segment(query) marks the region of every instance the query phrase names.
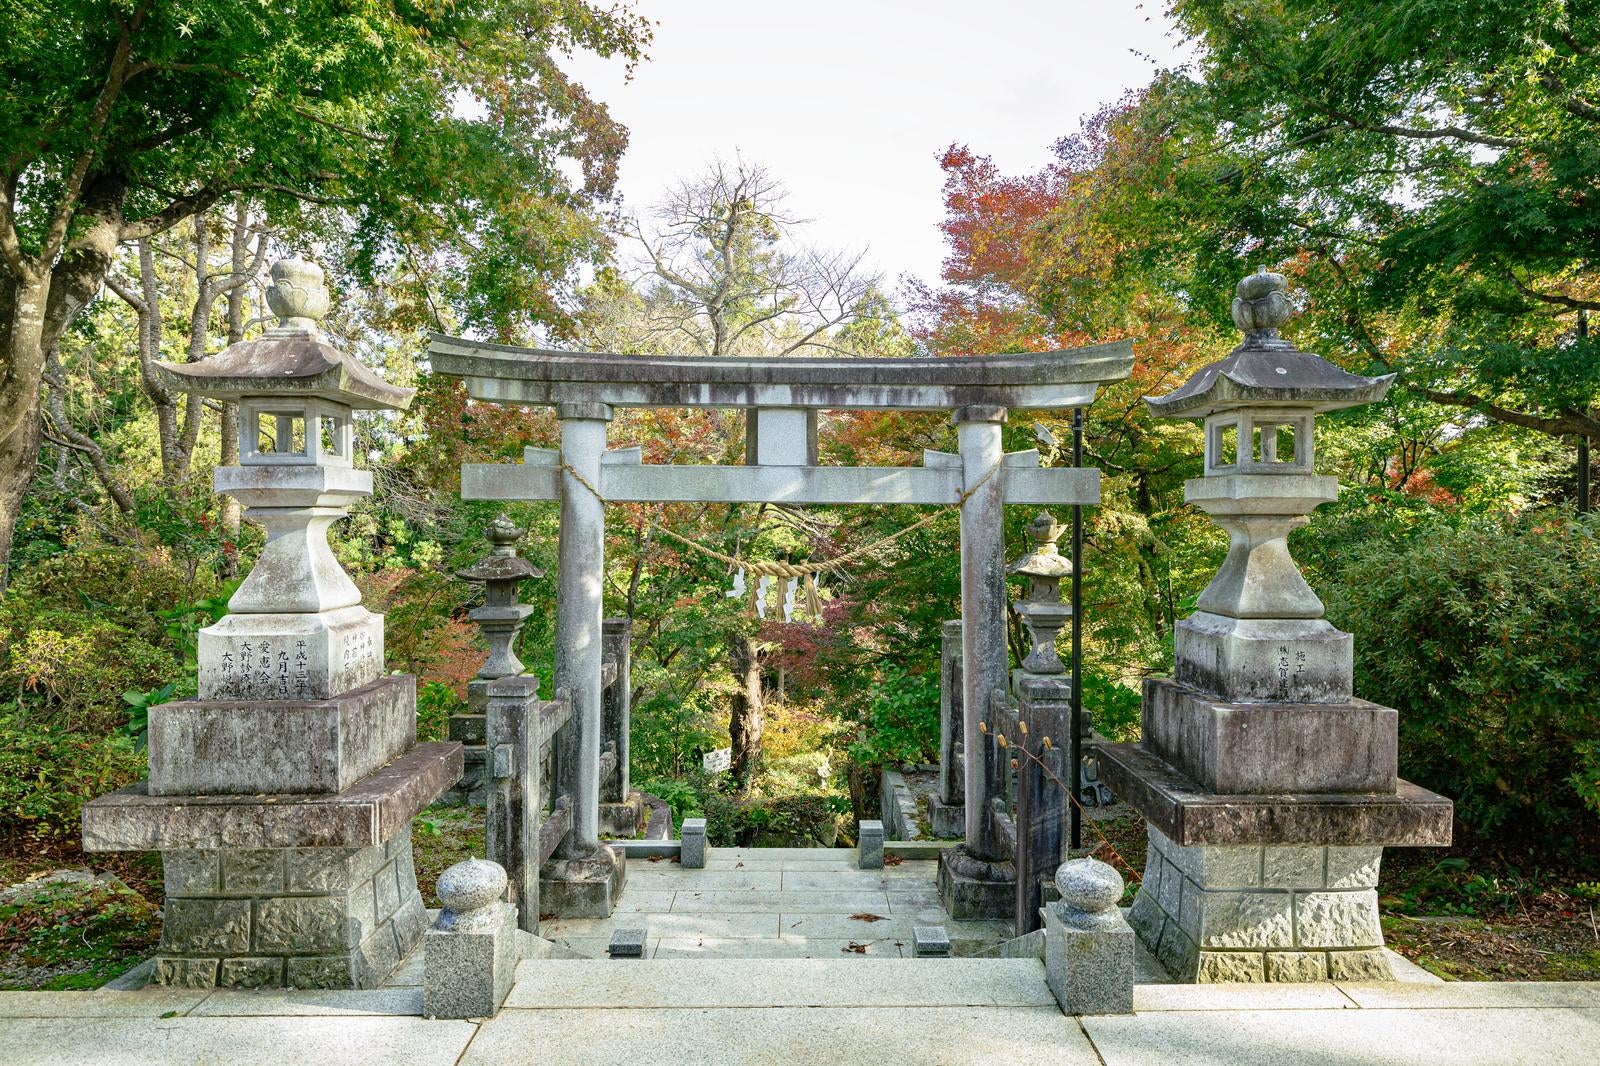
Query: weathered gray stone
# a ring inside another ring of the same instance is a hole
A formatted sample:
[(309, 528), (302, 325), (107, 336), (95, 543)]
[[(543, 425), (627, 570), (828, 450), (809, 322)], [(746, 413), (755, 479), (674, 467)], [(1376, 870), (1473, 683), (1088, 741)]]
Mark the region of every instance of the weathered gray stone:
[(951, 952), (951, 942), (946, 928), (941, 925), (914, 925), (912, 930), (914, 957), (948, 957)]
[(863, 820), (859, 823), (858, 850), (858, 867), (862, 869), (882, 869), (884, 865), (884, 826), (881, 820)]
[(151, 974), (151, 985), (173, 988), (216, 988), (220, 960), (216, 958), (199, 958), (158, 956)]
[(266, 793), (337, 793), (406, 752), (415, 744), (415, 679), (408, 674), (380, 678), (355, 690), (322, 700), (262, 699), (180, 700), (150, 710), (150, 776), (148, 790), (152, 795), (224, 795)]
[(1100, 747), (1101, 775), (1118, 798), (1143, 814), (1150, 824), (1173, 840), (1191, 846), (1251, 845), (1270, 844), (1364, 846), (1444, 846), (1452, 840), (1453, 805), (1445, 798), (1413, 784), (1399, 780), (1394, 795), (1297, 794), (1269, 796), (1219, 795), (1205, 790), (1152, 753), (1132, 744), (1110, 744)]
[(362, 987), (359, 983), (351, 954), (347, 952), (339, 955), (300, 957), (292, 957), (286, 960), (286, 983), (288, 987), (302, 989), (344, 989)]
[(356, 882), (352, 874), (357, 856), (361, 849), (331, 848), (296, 848), (285, 851), (287, 891), (299, 893), (330, 893), (348, 890)]
[(1366, 982), (1385, 982), (1394, 980), (1393, 967), (1383, 950), (1355, 950), (1351, 951), (1328, 951), (1327, 956), (1329, 976), (1335, 981)]
[(220, 865), (221, 853), (214, 850), (199, 850), (181, 849), (162, 852), (165, 895), (173, 896), (202, 895), (216, 893), (220, 888)]
[(1316, 892), (1297, 894), (1295, 900), (1295, 935), (1298, 946), (1310, 948), (1345, 948), (1380, 947), (1383, 941), (1378, 916), (1376, 892), (1371, 889), (1343, 892)]
[(1375, 888), (1378, 883), (1382, 854), (1382, 847), (1328, 847), (1326, 851), (1326, 888), (1334, 889)]
[(173, 898), (166, 901), (161, 943), (163, 951), (218, 955), (246, 953), (250, 949), (251, 903), (247, 900), (195, 898)]
[(280, 987), (284, 984), (284, 959), (277, 957), (235, 957), (221, 960), (219, 986), (234, 988), (257, 988)]
[(401, 958), (392, 923), (381, 923), (379, 928), (356, 948), (352, 957), (352, 967), (355, 973), (356, 987), (365, 988), (376, 987), (399, 966)]
[(706, 820), (702, 818), (685, 818), (682, 823), (681, 834), (680, 866), (685, 869), (704, 869), (706, 854)]
[(1200, 983), (1261, 982), (1265, 980), (1264, 953), (1206, 951), (1199, 955), (1194, 980)]
[(1143, 704), (1143, 746), (1210, 792), (1226, 795), (1298, 793), (1393, 793), (1397, 778), (1397, 711), (1353, 698), (1341, 703), (1224, 703), (1168, 679), (1146, 679)]
[[(936, 875), (936, 887), (940, 902), (950, 917), (958, 921), (996, 919), (1013, 920), (1016, 904), (1016, 883), (1013, 871), (1011, 878), (974, 876), (959, 871), (961, 847), (942, 849)], [(994, 865), (995, 873), (1012, 870), (1010, 863)]]
[(445, 791), (461, 773), (461, 746), (453, 743), (424, 743), (337, 795), (293, 796), (150, 796), (140, 783), (98, 798), (84, 807), (84, 849), (91, 852), (104, 851), (292, 847), (361, 847), (381, 844), (408, 826), (411, 818)]
[(1204, 891), (1202, 901), (1200, 945), (1205, 949), (1288, 948), (1295, 946), (1292, 898), (1287, 892)]
[(609, 917), (622, 895), (626, 879), (625, 857), (617, 850), (602, 845), (589, 855), (571, 859), (557, 859), (545, 864), (541, 871), (539, 886), (541, 910), (563, 917)]
[(258, 895), (285, 891), (285, 852), (280, 849), (241, 849), (221, 852), (222, 892), (229, 895)]
[(511, 988), (518, 955), (518, 926), (516, 909), (502, 899), (508, 885), (506, 871), (495, 863), (470, 860), (448, 868), (439, 879), (439, 895), (445, 907), (434, 927), (425, 933), (423, 1013), (429, 1017), (456, 1018), (493, 1016)]
[(1324, 980), (1328, 978), (1326, 957), (1320, 952), (1268, 952), (1265, 956), (1265, 979), (1270, 982), (1307, 982)]
[(1134, 933), (1116, 906), (1123, 892), (1123, 879), (1111, 866), (1089, 857), (1066, 862), (1058, 870), (1055, 881), (1061, 900), (1044, 908), (1045, 930), (1045, 961), (1047, 982), (1063, 1011), (1072, 1014), (1131, 1013), (1134, 978)]
[(376, 916), (379, 923), (387, 922), (399, 907), (400, 903), (399, 885), (393, 862), (389, 862), (374, 875), (373, 881), (375, 900)]
[(1263, 887), (1305, 890), (1319, 888), (1324, 884), (1327, 849), (1315, 847), (1269, 847), (1264, 849)]
[[(206, 701), (326, 700), (376, 682), (383, 675), (384, 620), (358, 604), (320, 613), (232, 614), (199, 632), (199, 700)], [(246, 673), (241, 664), (248, 658), (257, 663), (255, 671)], [(270, 667), (261, 669), (263, 645)], [(279, 654), (290, 655), (287, 673)]]
[(608, 956), (612, 958), (643, 958), (645, 950), (647, 934), (646, 928), (619, 928), (613, 931), (607, 949)]
[(334, 951), (350, 947), (346, 925), (344, 898), (331, 897), (282, 897), (263, 900), (257, 903), (253, 948), (260, 953), (309, 954)]
[(1178, 981), (1191, 981), (1195, 979), (1197, 961), (1200, 956), (1199, 946), (1181, 928), (1176, 921), (1168, 920), (1163, 923), (1160, 940), (1153, 951), (1163, 967)]
[(1227, 703), (1275, 702), (1309, 704), (1339, 704), (1352, 697), (1353, 638), (1322, 619), (1240, 619), (1198, 612), (1179, 622), (1175, 629), (1175, 656), (1174, 681)]

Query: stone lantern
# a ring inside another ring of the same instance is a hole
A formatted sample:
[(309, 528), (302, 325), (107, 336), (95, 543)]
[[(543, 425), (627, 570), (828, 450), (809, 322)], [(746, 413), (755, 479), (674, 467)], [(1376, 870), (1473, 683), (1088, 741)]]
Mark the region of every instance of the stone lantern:
[(385, 673), (383, 618), (368, 611), (328, 545), (328, 532), (354, 501), (372, 492), (372, 474), (353, 465), (351, 420), (354, 410), (403, 410), (414, 391), (389, 384), (326, 341), (317, 327), (330, 302), (318, 266), (292, 258), (273, 265), (267, 301), (280, 320), (262, 336), (195, 363), (158, 364), (158, 371), (176, 391), (236, 404), (241, 452), (239, 465), (217, 468), (213, 486), (239, 500), (268, 536), (255, 565), (228, 603), (229, 615), (199, 633), (198, 696), (150, 709), (148, 780), (89, 803), (83, 815), (85, 851), (161, 850), (166, 888), (163, 933), (152, 982), (193, 987), (375, 987), (417, 943), (428, 922), (413, 867), (410, 819), (461, 775), (460, 744), (417, 744), (415, 677)]
[(1383, 846), (1440, 846), (1451, 842), (1451, 802), (1397, 777), (1397, 711), (1352, 696), (1352, 641), (1323, 618), (1323, 606), (1289, 554), (1286, 538), (1318, 505), (1336, 499), (1337, 481), (1313, 472), (1315, 415), (1382, 399), (1394, 378), (1354, 375), (1278, 337), (1292, 310), (1282, 275), (1258, 272), (1239, 283), (1232, 316), (1245, 335), (1239, 347), (1166, 396), (1146, 400), (1154, 417), (1205, 419), (1204, 474), (1185, 484), (1185, 496), (1231, 536), (1228, 554), (1191, 614), (1176, 627), (1174, 677), (1144, 682), (1141, 743), (1103, 746), (1101, 775), (1117, 796), (1140, 811), (1149, 822), (1149, 859), (1129, 920), (1152, 953), (1180, 981), (1273, 981), (1389, 979), (1375, 891)]
[(1035, 549), (1010, 565), (1008, 573), (1027, 577), (1030, 584), (1024, 597), (1013, 604), (1014, 609), (1029, 630), (1032, 647), (1021, 665), (1024, 670), (1036, 674), (1060, 674), (1066, 672), (1055, 646), (1057, 635), (1072, 617), (1072, 606), (1061, 602), (1059, 583), (1073, 573), (1072, 562), (1057, 551), (1057, 541), (1066, 529), (1046, 513), (1040, 513), (1028, 527)]
[(523, 673), (525, 667), (515, 653), (516, 639), (533, 608), (517, 601), (517, 587), (523, 579), (544, 576), (544, 571), (518, 555), (516, 545), (527, 532), (502, 514), (492, 522), (485, 535), (492, 545), (488, 555), (474, 566), (458, 571), (456, 577), (484, 585), (485, 603), (470, 612), (469, 617), (478, 624), (490, 649), (490, 656), (476, 676), (485, 682)]

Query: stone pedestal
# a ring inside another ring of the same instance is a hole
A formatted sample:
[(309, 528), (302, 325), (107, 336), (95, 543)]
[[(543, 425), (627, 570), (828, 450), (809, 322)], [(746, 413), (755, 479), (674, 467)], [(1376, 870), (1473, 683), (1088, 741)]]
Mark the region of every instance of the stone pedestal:
[(936, 885), (943, 908), (954, 920), (1013, 920), (1016, 904), (1017, 887), (1015, 865), (1009, 862), (991, 862), (974, 857), (964, 845), (941, 849), (936, 876)]
[(518, 908), (503, 900), (507, 885), (506, 872), (495, 863), (469, 860), (447, 869), (440, 877), (438, 891), (444, 906), (436, 923), (425, 935), (423, 1014), (429, 1018), (480, 1018), (496, 1015), (513, 984), (518, 954)]
[(592, 918), (608, 918), (621, 898), (626, 879), (625, 857), (620, 850), (602, 845), (586, 855), (550, 860), (540, 871), (540, 904), (542, 912), (565, 917)]

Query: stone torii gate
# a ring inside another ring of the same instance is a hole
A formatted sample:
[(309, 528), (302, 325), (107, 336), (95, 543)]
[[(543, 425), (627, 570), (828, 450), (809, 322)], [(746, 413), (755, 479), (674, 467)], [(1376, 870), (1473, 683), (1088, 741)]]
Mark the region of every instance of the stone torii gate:
[[(1088, 406), (1100, 385), (1127, 378), (1134, 360), (1131, 340), (1045, 353), (928, 359), (665, 357), (547, 351), (434, 335), (428, 351), (434, 371), (463, 380), (473, 399), (506, 404), (554, 406), (561, 423), (561, 450), (527, 448), (521, 464), (463, 464), (462, 497), (479, 500), (560, 500), (560, 521), (554, 686), (571, 700), (573, 727), (556, 753), (556, 787), (574, 799), (571, 828), (545, 878), (577, 881), (620, 878), (599, 839), (604, 502), (776, 502), (793, 505), (895, 504), (960, 505), (964, 735), (976, 737), (992, 690), (1008, 687), (1003, 509), (1004, 504), (1089, 505), (1099, 502), (1099, 472), (1092, 468), (1041, 468), (1037, 451), (1003, 453), (1001, 430), (1009, 410), (1063, 410)], [(824, 467), (816, 465), (818, 410), (951, 410), (958, 430), (959, 453), (925, 452), (923, 466), (910, 468)], [(638, 448), (607, 449), (606, 426), (617, 406), (739, 408), (748, 410), (745, 466), (646, 465)], [(985, 745), (966, 745), (965, 870), (982, 871), (1008, 862), (989, 816), (989, 799), (1004, 788), (1004, 775)]]

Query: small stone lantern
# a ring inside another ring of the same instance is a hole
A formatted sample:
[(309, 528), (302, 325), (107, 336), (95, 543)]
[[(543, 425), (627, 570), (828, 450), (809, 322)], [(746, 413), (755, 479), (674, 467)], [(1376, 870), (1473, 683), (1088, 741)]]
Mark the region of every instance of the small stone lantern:
[(485, 585), (485, 604), (469, 612), (471, 619), (478, 624), (490, 649), (489, 658), (476, 676), (485, 681), (524, 673), (524, 666), (515, 653), (516, 639), (533, 608), (517, 601), (517, 587), (522, 580), (543, 576), (545, 572), (518, 555), (516, 545), (527, 532), (502, 514), (490, 526), (485, 535), (492, 545), (490, 553), (474, 566), (457, 572), (458, 578)]
[(1059, 583), (1073, 573), (1073, 562), (1058, 553), (1057, 543), (1065, 528), (1047, 513), (1040, 513), (1028, 527), (1035, 549), (1008, 567), (1008, 573), (1028, 577), (1029, 585), (1024, 597), (1014, 603), (1014, 609), (1029, 630), (1032, 647), (1022, 663), (1023, 670), (1038, 674), (1060, 674), (1065, 672), (1065, 667), (1055, 648), (1056, 637), (1072, 616), (1072, 606), (1061, 602)]

